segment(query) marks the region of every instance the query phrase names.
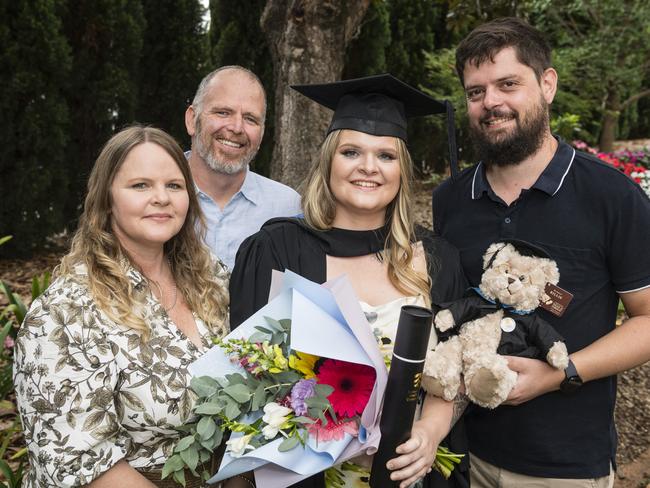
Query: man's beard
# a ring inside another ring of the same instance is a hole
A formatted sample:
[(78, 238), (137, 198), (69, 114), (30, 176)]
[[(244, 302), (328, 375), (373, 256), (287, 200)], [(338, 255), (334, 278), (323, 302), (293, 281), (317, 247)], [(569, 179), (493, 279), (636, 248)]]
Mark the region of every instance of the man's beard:
[[(542, 145), (548, 126), (548, 105), (544, 99), (540, 98), (540, 103), (531, 109), (531, 110), (523, 120), (518, 112), (508, 112), (500, 110), (492, 110), (483, 115), (479, 121), (479, 127), (470, 124), (470, 133), (475, 150), (480, 160), (487, 166), (506, 166), (517, 165), (537, 151)], [(497, 140), (493, 140), (489, 135), (481, 129), (481, 121), (493, 117), (506, 117), (514, 114), (516, 127), (506, 134), (492, 134), (497, 136)]]
[(222, 174), (232, 175), (244, 171), (255, 156), (258, 150), (249, 150), (239, 161), (231, 161), (223, 159), (219, 159), (212, 146), (212, 137), (208, 138), (208, 144), (204, 143), (203, 135), (201, 124), (199, 119), (196, 120), (196, 130), (192, 140), (193, 146), (199, 155), (213, 171)]

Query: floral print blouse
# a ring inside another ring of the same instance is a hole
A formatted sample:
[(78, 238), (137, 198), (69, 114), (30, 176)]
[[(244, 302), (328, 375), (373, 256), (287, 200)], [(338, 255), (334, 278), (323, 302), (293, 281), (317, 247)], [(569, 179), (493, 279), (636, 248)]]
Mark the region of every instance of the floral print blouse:
[[(113, 322), (96, 306), (83, 279), (84, 272), (82, 267), (79, 276), (58, 278), (32, 305), (18, 334), (15, 351), (14, 377), (17, 399), (29, 452), (30, 469), (24, 484), (27, 488), (53, 486), (68, 487), (88, 484), (123, 458), (134, 468), (159, 469), (169, 455), (180, 434), (176, 428), (190, 419), (195, 394), (189, 389), (190, 374), (186, 368), (210, 346), (211, 333), (203, 322), (194, 316), (205, 349), (200, 350), (179, 330), (150, 292), (145, 278), (132, 267), (127, 274), (137, 291), (145, 295), (147, 319), (151, 328), (150, 338), (145, 343), (137, 332)], [(228, 273), (221, 263), (216, 265), (218, 281), (227, 289)]]

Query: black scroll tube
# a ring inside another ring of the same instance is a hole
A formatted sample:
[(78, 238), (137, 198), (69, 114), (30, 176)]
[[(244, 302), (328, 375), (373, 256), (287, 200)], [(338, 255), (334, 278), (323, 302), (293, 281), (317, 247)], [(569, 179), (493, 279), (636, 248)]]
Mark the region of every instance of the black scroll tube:
[(400, 314), (380, 422), (381, 440), (377, 451), (374, 456), (369, 484), (373, 488), (384, 488), (399, 485), (390, 479), (391, 471), (386, 468), (387, 461), (397, 456), (395, 450), (397, 446), (409, 439), (419, 394), (421, 378), (432, 324), (432, 311), (426, 308), (415, 306), (403, 306)]

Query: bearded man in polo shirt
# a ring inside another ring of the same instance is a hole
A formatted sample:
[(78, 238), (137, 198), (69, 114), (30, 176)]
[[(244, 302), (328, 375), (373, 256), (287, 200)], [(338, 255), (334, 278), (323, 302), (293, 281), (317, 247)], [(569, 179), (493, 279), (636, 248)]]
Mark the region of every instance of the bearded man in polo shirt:
[[(458, 74), (465, 90), (471, 135), (481, 162), (435, 189), (433, 199), (435, 230), (459, 248), (463, 266), (472, 286), (478, 285), (482, 271), (481, 257), (490, 243), (505, 238), (523, 239), (544, 248), (558, 263), (566, 309), (561, 316), (539, 311), (565, 338), (572, 362), (565, 372), (555, 370), (542, 361), (510, 357), (509, 366), (518, 373), (517, 383), (505, 404), (491, 411), (470, 405), (465, 416), (470, 446), (472, 487), (548, 487), (613, 486), (616, 437), (613, 415), (616, 391), (616, 374), (650, 360), (650, 201), (638, 185), (612, 167), (574, 149), (549, 132), (549, 107), (557, 90), (557, 73), (551, 66), (551, 50), (540, 32), (518, 18), (495, 19), (475, 29), (458, 47), (456, 55)], [(614, 328), (619, 297), (630, 317), (622, 326)]]
[(192, 149), (188, 156), (193, 177), (198, 190), (199, 202), (207, 221), (206, 245), (231, 269), (239, 246), (244, 239), (259, 230), (263, 223), (274, 217), (291, 216), (301, 213), (300, 198), (297, 192), (287, 186), (264, 177), (250, 170), (249, 165), (257, 154), (263, 137), (266, 109), (266, 95), (260, 80), (254, 73), (240, 66), (224, 66), (208, 74), (200, 83), (191, 106), (186, 110), (185, 117), (186, 128), (192, 139)]

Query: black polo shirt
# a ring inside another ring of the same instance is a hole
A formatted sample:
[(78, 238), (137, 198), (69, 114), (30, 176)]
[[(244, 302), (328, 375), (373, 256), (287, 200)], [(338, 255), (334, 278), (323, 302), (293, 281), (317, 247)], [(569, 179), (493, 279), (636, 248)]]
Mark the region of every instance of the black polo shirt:
[[(541, 309), (537, 312), (565, 337), (569, 352), (580, 350), (611, 331), (615, 325), (619, 292), (632, 291), (650, 286), (650, 200), (640, 187), (615, 168), (560, 141), (555, 155), (534, 185), (508, 207), (491, 189), (481, 163), (462, 172), (454, 184), (448, 179), (433, 192), (434, 229), (458, 248), (464, 269), (472, 286), (478, 285), (482, 271), (482, 255), (492, 242), (505, 238), (519, 238), (545, 248), (557, 263), (560, 271), (559, 286), (573, 293), (574, 297), (563, 317), (559, 318)], [(591, 478), (607, 475), (615, 456), (616, 436), (613, 415), (616, 392), (616, 377), (609, 377), (587, 383), (572, 396), (551, 392), (519, 406), (502, 406), (492, 410), (472, 406), (466, 416), (470, 448), (478, 457), (507, 470), (532, 476), (562, 478)]]

